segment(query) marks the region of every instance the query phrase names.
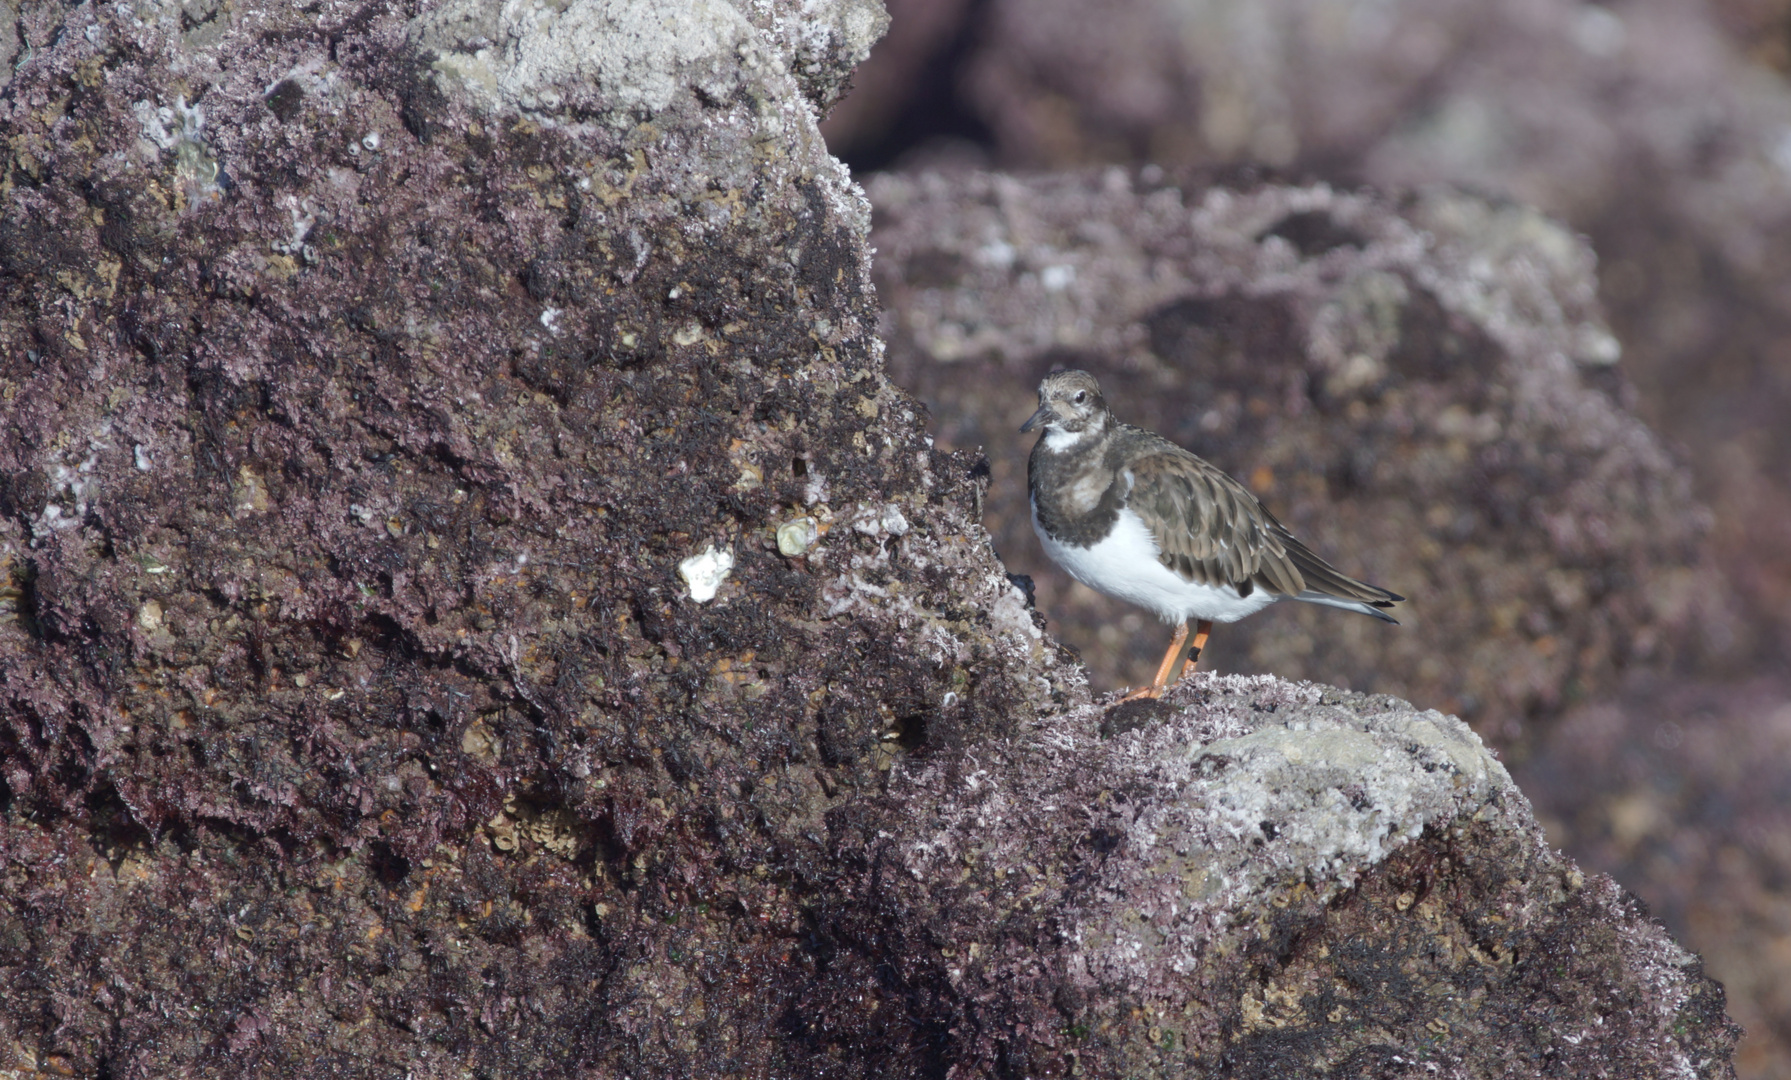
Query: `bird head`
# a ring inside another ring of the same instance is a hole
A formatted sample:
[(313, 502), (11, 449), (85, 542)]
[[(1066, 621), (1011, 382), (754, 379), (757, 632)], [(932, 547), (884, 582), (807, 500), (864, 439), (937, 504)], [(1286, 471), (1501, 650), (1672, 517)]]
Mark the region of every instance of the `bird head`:
[(1019, 430), (1024, 433), (1043, 428), (1048, 445), (1055, 449), (1063, 448), (1099, 434), (1105, 429), (1108, 409), (1095, 378), (1079, 369), (1054, 372), (1045, 378), (1038, 389), (1040, 406)]

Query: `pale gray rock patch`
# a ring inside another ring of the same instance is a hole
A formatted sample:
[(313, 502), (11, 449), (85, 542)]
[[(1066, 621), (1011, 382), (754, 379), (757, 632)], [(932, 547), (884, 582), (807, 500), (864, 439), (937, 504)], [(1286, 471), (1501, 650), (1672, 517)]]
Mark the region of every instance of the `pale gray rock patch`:
[(568, 5), (540, 2), (497, 4), (475, 0), (459, 0), (416, 19), (409, 34), (414, 45), (437, 52), (436, 70), (490, 110), (504, 106), (553, 113), (591, 87), (599, 98), (619, 110), (662, 111), (687, 87), (724, 97), (738, 85), (738, 67), (754, 68), (772, 60), (759, 52), (753, 28), (733, 5), (717, 0), (680, 0), (644, 5), (618, 0), (580, 0)]
[(1200, 674), (1168, 696), (1177, 711), (1143, 729), (1100, 742), (1087, 734), (1104, 707), (1088, 705), (1040, 721), (1033, 747), (941, 794), (938, 832), (918, 837), (908, 852), (907, 871), (917, 879), (935, 877), (970, 850), (1012, 845), (1014, 860), (1041, 847), (1034, 831), (1093, 826), (1115, 846), (1099, 882), (1080, 895), (1065, 895), (1065, 930), (1072, 970), (1111, 990), (1138, 993), (1166, 971), (1190, 973), (1229, 926), (1245, 920), (1291, 886), (1304, 883), (1321, 902), (1354, 885), (1361, 875), (1428, 830), (1521, 808), (1507, 827), (1527, 828), (1528, 808), (1503, 766), (1461, 720), (1388, 697), (1371, 697), (1270, 677)]
[(766, 83), (793, 74), (817, 107), (830, 104), (851, 67), (864, 57), (888, 22), (875, 0), (846, 4), (735, 4), (720, 0), (673, 0), (645, 5), (621, 0), (576, 0), (569, 4), (538, 0), (499, 4), (478, 0), (457, 0), (414, 20), (408, 35), (413, 46), (435, 54), (434, 67), (445, 83), (457, 86), (487, 110), (513, 108), (552, 115), (593, 106), (624, 122), (669, 109), (682, 94), (693, 93), (706, 103), (725, 103), (741, 95), (776, 98)]

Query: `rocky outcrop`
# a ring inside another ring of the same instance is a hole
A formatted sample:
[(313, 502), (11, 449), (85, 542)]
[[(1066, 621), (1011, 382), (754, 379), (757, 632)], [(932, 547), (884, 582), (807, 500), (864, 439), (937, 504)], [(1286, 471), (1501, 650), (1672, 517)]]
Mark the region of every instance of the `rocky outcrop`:
[(972, 173), (874, 178), (876, 274), (891, 344), (890, 372), (930, 405), (948, 444), (987, 447), (993, 477), (984, 517), (1003, 557), (1038, 582), (1038, 600), (1107, 686), (1144, 681), (1168, 637), (1150, 618), (1075, 585), (1037, 552), (1025, 496), (1027, 440), (1013, 432), (1030, 410), (1036, 381), (1054, 365), (1093, 370), (1121, 418), (1159, 431), (1243, 478), (1291, 528), (1348, 571), (1410, 597), (1398, 629), (1296, 604), (1217, 631), (1205, 662), (1224, 670), (1274, 671), (1403, 695), (1460, 713), (1505, 745), (1522, 745), (1527, 719), (1609, 686), (1625, 666), (1668, 662), (1689, 631), (1721, 616), (1723, 584), (1698, 561), (1707, 518), (1692, 500), (1686, 475), (1623, 404), (1616, 345), (1599, 316), (1590, 250), (1536, 212), (1433, 189), (1397, 206), (1368, 194), (1272, 185), (1188, 195), (1154, 180), (1112, 171), (1030, 179)]
[(1573, 837), (1585, 865), (1605, 868), (1640, 896), (1686, 943), (1693, 943), (1725, 986), (1728, 1012), (1747, 1031), (1734, 1060), (1740, 1076), (1775, 1077), (1791, 1057), (1791, 915), (1783, 899), (1791, 873), (1791, 683), (1765, 676), (1738, 685), (1643, 679), (1614, 699), (1570, 709), (1528, 762), (1513, 770), (1552, 837)]
[(884, 379), (867, 258), (868, 205), (820, 145), (813, 122), (879, 24), (862, 5), (684, 3), (646, 7), (588, 2), (430, 7), (34, 5), (15, 19), (19, 54), (3, 92), (0, 242), (0, 596), (0, 1071), (101, 1076), (729, 1076), (1160, 1072), (1202, 1062), (1241, 1075), (1284, 1075), (1289, 1064), (1523, 1075), (1541, 1060), (1723, 1076), (1732, 1037), (1715, 984), (1604, 879), (1583, 879), (1540, 843), (1521, 795), (1457, 720), (1278, 680), (1200, 680), (1166, 707), (1102, 711), (1006, 574), (979, 523), (988, 472), (929, 443), (915, 402)]
[[(1602, 262), (1601, 286), (1645, 420), (1684, 449), (1716, 518), (1711, 549), (1737, 587), (1740, 618), (1713, 630), (1692, 658), (1707, 672), (1781, 654), (1791, 602), (1791, 489), (1782, 482), (1791, 453), (1781, 357), (1791, 276), (1791, 171), (1783, 133), (1791, 122), (1782, 3), (1689, 4), (1660, 0), (1605, 5), (1553, 0), (1491, 6), (1455, 0), (1363, 6), (1335, 0), (1122, 0), (1097, 6), (1070, 0), (892, 0), (896, 29), (858, 80), (887, 99), (848, 106), (830, 120), (833, 144), (873, 161), (974, 159), (1015, 171), (1149, 162), (1179, 175), (1259, 168), (1390, 191), (1442, 182), (1537, 207), (1590, 236)], [(908, 122), (924, 99), (935, 128)], [(1750, 53), (1779, 67), (1778, 75), (1747, 62)]]
[[(1629, 405), (1688, 465), (1697, 501), (1711, 510), (1705, 558), (1734, 598), (1674, 642), (1668, 686), (1718, 699), (1722, 723), (1662, 705), (1658, 682), (1627, 692), (1604, 678), (1570, 680), (1538, 698), (1537, 742), (1558, 719), (1573, 727), (1601, 697), (1623, 714), (1598, 714), (1644, 742), (1669, 721), (1688, 727), (1770, 729), (1775, 708), (1752, 688), (1781, 674), (1791, 638), (1791, 9), (1781, 1), (889, 0), (895, 28), (855, 78), (864, 91), (893, 91), (892, 100), (862, 105), (851, 98), (829, 118), (829, 142), (856, 162), (975, 161), (1015, 171), (1154, 163), (1178, 178), (1255, 171), (1389, 191), (1442, 183), (1535, 207), (1583, 234), (1598, 257), (1598, 295), (1624, 356), (1614, 369), (1636, 389)], [(1742, 1047), (1743, 1073), (1791, 1078), (1791, 998), (1764, 943), (1784, 940), (1791, 920), (1783, 856), (1741, 813), (1715, 813), (1682, 827), (1677, 816), (1682, 791), (1722, 788), (1698, 758), (1667, 755), (1661, 767), (1694, 770), (1624, 796), (1626, 819), (1655, 821), (1667, 837), (1696, 835), (1691, 847), (1725, 854), (1717, 877), (1688, 872), (1678, 859), (1633, 859), (1611, 845), (1596, 813), (1564, 815), (1567, 848), (1642, 893), (1729, 984), (1738, 1016), (1758, 1017)], [(1122, 674), (1098, 623), (1078, 638), (1099, 679), (1139, 681), (1149, 660), (1131, 659)], [(1525, 787), (1540, 803), (1585, 804), (1585, 773), (1607, 773), (1568, 753), (1574, 768), (1534, 775), (1568, 782), (1552, 793)], [(1747, 785), (1773, 789), (1784, 759), (1736, 751), (1733, 767), (1755, 770)], [(1506, 746), (1510, 730), (1480, 711), (1473, 722)], [(1074, 637), (1078, 605), (1051, 602)], [(1638, 819), (1641, 792), (1662, 802)]]
[[(1340, 1076), (1727, 1075), (1720, 995), (1688, 955), (1607, 878), (1588, 878), (1548, 847), (1510, 778), (1462, 722), (1397, 701), (1264, 677), (1199, 675), (1151, 707), (1089, 705), (1040, 721), (1023, 743), (984, 747), (958, 767), (908, 766), (890, 793), (924, 812), (905, 834), (869, 833), (846, 849), (872, 870), (859, 904), (883, 918), (845, 920), (857, 939), (884, 942), (904, 986), (947, 986), (953, 1060), (1016, 1076)], [(850, 986), (863, 972), (850, 967), (836, 978)]]

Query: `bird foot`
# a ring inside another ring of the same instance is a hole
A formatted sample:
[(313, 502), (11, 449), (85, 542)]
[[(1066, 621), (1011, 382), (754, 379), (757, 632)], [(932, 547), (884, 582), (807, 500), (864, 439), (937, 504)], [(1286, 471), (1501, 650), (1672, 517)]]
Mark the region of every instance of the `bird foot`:
[(1146, 699), (1159, 699), (1165, 687), (1156, 685), (1152, 685), (1132, 691), (1120, 699), (1120, 703)]

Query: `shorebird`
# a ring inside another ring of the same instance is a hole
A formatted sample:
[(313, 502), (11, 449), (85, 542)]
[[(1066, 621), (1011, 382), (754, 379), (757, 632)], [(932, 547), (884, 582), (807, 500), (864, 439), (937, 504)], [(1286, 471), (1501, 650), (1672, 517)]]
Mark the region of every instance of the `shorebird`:
[(1052, 373), (1039, 386), (1039, 408), (1019, 430), (1043, 430), (1030, 455), (1028, 470), (1032, 524), (1047, 555), (1078, 581), (1103, 594), (1145, 608), (1177, 628), (1152, 684), (1124, 698), (1159, 697), (1199, 655), (1215, 622), (1232, 623), (1288, 598), (1362, 613), (1390, 623), (1397, 621), (1383, 611), (1405, 598), (1343, 574), (1297, 540), (1242, 483), (1192, 453), (1154, 433), (1119, 421), (1110, 411), (1096, 380), (1086, 372), (1071, 370)]

